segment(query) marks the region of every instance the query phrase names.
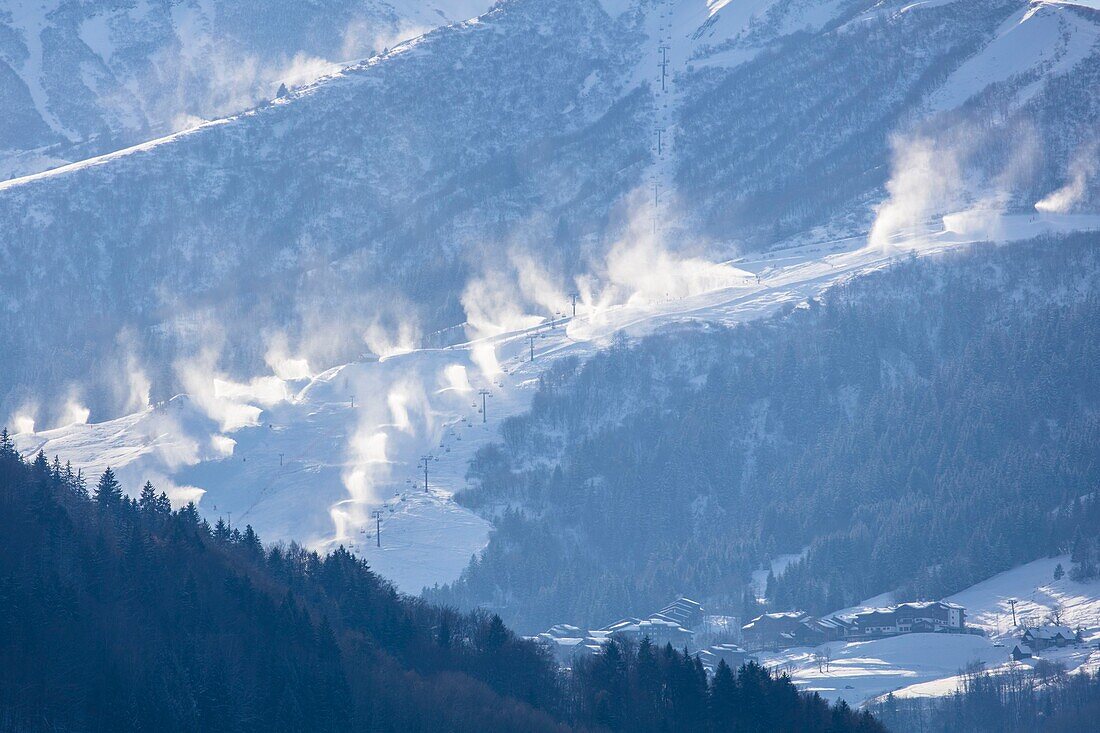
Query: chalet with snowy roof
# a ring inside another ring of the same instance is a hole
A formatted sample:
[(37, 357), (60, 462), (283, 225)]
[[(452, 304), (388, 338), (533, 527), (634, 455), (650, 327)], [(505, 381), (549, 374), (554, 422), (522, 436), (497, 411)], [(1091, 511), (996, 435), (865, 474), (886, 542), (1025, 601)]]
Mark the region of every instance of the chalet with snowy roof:
[(678, 649), (691, 644), (694, 635), (692, 631), (684, 628), (676, 621), (656, 615), (646, 619), (625, 618), (598, 630), (609, 636), (639, 642), (644, 638), (649, 638), (652, 643), (659, 646), (671, 644)]
[(684, 629), (695, 629), (702, 625), (704, 618), (704, 610), (700, 603), (685, 597), (680, 597), (673, 602), (656, 613), (650, 618), (661, 618), (675, 622)]
[(1047, 648), (1054, 647), (1058, 648), (1082, 642), (1082, 636), (1080, 632), (1076, 632), (1066, 626), (1056, 625), (1046, 625), (1027, 629), (1021, 638), (1021, 642), (1037, 652)]
[(684, 625), (698, 626), (702, 624), (703, 610), (697, 602), (684, 598), (680, 598), (647, 618), (626, 617), (601, 628), (587, 630), (568, 624), (556, 624), (540, 634), (528, 638), (547, 647), (552, 653), (560, 666), (570, 668), (576, 658), (598, 652), (612, 638), (639, 643), (646, 637), (656, 646), (671, 644), (678, 649), (692, 646), (694, 634), (691, 628)]
[(1026, 644), (1022, 643), (1017, 643), (1010, 652), (1011, 659), (1018, 662), (1024, 659), (1033, 658), (1033, 653), (1030, 647)]
[(849, 634), (852, 626), (851, 622), (840, 617), (826, 617), (822, 618), (812, 619), (812, 623), (815, 628), (820, 631), (826, 642), (831, 641), (844, 640)]
[(826, 641), (822, 628), (816, 624), (818, 620), (801, 611), (769, 613), (760, 615), (742, 626), (742, 638), (746, 648), (754, 650), (770, 649), (774, 650), (796, 646), (814, 646)]
[(847, 634), (851, 637), (879, 637), (910, 633), (961, 632), (965, 627), (965, 609), (957, 604), (941, 601), (934, 602), (909, 602), (886, 608), (874, 609), (858, 613), (853, 617), (851, 628)]
[(550, 650), (559, 666), (567, 668), (571, 667), (577, 658), (589, 655), (598, 651), (604, 640), (593, 637), (586, 631), (582, 630), (578, 627), (567, 624), (557, 624), (546, 631), (529, 638)]

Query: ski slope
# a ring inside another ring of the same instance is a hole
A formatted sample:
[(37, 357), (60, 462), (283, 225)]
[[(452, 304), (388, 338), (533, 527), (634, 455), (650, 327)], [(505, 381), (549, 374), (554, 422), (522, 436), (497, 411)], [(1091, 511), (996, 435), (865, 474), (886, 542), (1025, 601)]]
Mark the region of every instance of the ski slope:
[[(818, 295), (837, 283), (889, 265), (898, 256), (934, 254), (988, 239), (988, 231), (956, 231), (940, 223), (896, 235), (890, 247), (867, 248), (865, 235), (781, 249), (718, 266), (725, 277), (715, 288), (705, 276), (679, 298), (631, 297), (619, 304), (578, 310), (577, 316), (444, 348), (397, 351), (376, 360), (353, 363), (293, 380), (269, 374), (244, 385), (216, 379), (209, 393), (180, 396), (137, 413), (102, 423), (72, 425), (44, 432), (16, 434), (17, 447), (27, 456), (40, 450), (70, 461), (94, 479), (109, 463), (132, 495), (149, 478), (178, 504), (193, 500), (211, 521), (223, 516), (235, 526), (252, 525), (265, 541), (296, 541), (322, 549), (342, 544), (358, 552), (405, 593), (456, 579), (472, 556), (486, 545), (489, 522), (457, 505), (451, 497), (464, 486), (466, 467), (477, 450), (496, 438), (502, 419), (525, 411), (537, 389), (539, 374), (558, 358), (591, 356), (620, 334), (633, 338), (691, 323), (728, 326), (765, 316)], [(1100, 216), (1037, 214), (1002, 216), (996, 224), (997, 239), (1008, 241), (1052, 231), (1100, 229)], [(920, 681), (900, 675), (891, 685)], [(422, 465), (427, 456), (427, 491)], [(481, 389), (487, 409), (481, 414)]]

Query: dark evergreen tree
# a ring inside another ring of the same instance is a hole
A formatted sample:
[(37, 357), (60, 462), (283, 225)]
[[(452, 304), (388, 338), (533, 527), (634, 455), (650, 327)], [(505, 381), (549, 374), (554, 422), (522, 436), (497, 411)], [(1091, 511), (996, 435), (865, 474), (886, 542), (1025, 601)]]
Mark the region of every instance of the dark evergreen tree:
[(157, 513), (157, 498), (155, 490), (151, 482), (147, 481), (142, 488), (138, 501), (138, 505), (141, 511), (149, 516)]
[(99, 506), (104, 508), (118, 505), (122, 503), (123, 493), (121, 485), (117, 480), (112, 469), (108, 466), (100, 478), (94, 491), (93, 498)]

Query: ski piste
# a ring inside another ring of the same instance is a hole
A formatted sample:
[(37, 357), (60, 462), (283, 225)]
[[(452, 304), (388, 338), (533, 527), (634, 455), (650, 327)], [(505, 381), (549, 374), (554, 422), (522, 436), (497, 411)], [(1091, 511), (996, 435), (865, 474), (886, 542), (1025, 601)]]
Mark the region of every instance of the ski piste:
[(179, 504), (193, 499), (211, 523), (221, 517), (233, 526), (251, 525), (267, 541), (294, 541), (320, 549), (343, 545), (354, 550), (405, 593), (454, 580), (486, 542), (491, 523), (454, 502), (453, 495), (464, 487), (467, 465), (478, 449), (497, 439), (502, 420), (525, 411), (538, 388), (540, 374), (562, 357), (588, 358), (621, 335), (631, 340), (669, 328), (729, 326), (767, 316), (815, 297), (837, 283), (889, 266), (900, 258), (930, 256), (985, 241), (1010, 242), (1048, 233), (1100, 229), (1100, 215), (1015, 214), (998, 216), (994, 233), (957, 231), (937, 220), (894, 236), (888, 247), (869, 248), (865, 233), (777, 249), (727, 262), (737, 282), (674, 299), (632, 300), (598, 309), (579, 306), (574, 318), (565, 301), (561, 320), (442, 348), (422, 348), (338, 366), (306, 379), (284, 380), (269, 374), (261, 378), (263, 390), (244, 384), (221, 385), (221, 400), (246, 416), (245, 425), (229, 425), (193, 396), (181, 395), (137, 413), (100, 423), (74, 425), (15, 436), (18, 448), (26, 456), (41, 450), (69, 461), (93, 480), (109, 464), (133, 495), (149, 479)]

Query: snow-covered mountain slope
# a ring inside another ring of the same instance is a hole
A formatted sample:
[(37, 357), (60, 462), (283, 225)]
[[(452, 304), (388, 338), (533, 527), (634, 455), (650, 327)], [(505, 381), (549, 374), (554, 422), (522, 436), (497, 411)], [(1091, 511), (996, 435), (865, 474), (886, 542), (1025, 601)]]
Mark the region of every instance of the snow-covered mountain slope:
[[(399, 310), (403, 319), (422, 315), (433, 328), (462, 321), (458, 298), (479, 247), (506, 239), (510, 221), (538, 214), (539, 230), (564, 228), (559, 211), (567, 207), (587, 223), (607, 216), (603, 206), (629, 189), (646, 154), (647, 140), (632, 127), (641, 95), (622, 96), (615, 69), (629, 56), (627, 40), (594, 5), (525, 3), (477, 22), (447, 28), (245, 115), (42, 176), (0, 184), (0, 236), (7, 301), (4, 323), (52, 322), (51, 337), (75, 344), (92, 340), (84, 354), (116, 352), (116, 337), (128, 323), (135, 350), (157, 382), (171, 382), (173, 353), (198, 327), (214, 322), (234, 344), (234, 358), (250, 370), (262, 364), (265, 330), (287, 330), (296, 343), (313, 338), (323, 364), (363, 353), (362, 332), (392, 304), (419, 300)], [(56, 289), (52, 295), (33, 285), (48, 271)], [(75, 367), (83, 358), (69, 350), (68, 366)], [(15, 366), (17, 384), (31, 373)]]
[[(1097, 63), (1097, 13), (1086, 8), (1048, 3), (940, 2), (897, 5), (886, 3), (838, 17), (820, 33), (794, 36), (776, 49), (729, 68), (687, 63), (696, 73), (684, 73), (682, 113), (677, 127), (681, 150), (675, 185), (682, 197), (701, 201), (698, 217), (709, 232), (753, 224), (757, 212), (766, 210), (777, 231), (817, 224), (826, 212), (851, 211), (851, 203), (874, 193), (884, 180), (890, 158), (941, 180), (936, 196), (954, 200), (990, 198), (1008, 206), (1028, 206), (1065, 180), (1076, 156), (1094, 157), (1095, 122), (1084, 124), (1079, 115), (1092, 105)], [(1012, 48), (1012, 64), (1002, 60), (1006, 48)], [(933, 206), (933, 195), (914, 206)]]
[[(1053, 580), (1055, 566), (1071, 567), (1068, 555), (1034, 561), (994, 576), (946, 599), (965, 607), (967, 624), (981, 630), (984, 635), (912, 634), (878, 640), (828, 644), (832, 657), (828, 672), (819, 668), (812, 649), (800, 648), (763, 656), (767, 664), (790, 668), (795, 683), (803, 689), (816, 691), (831, 700), (844, 699), (856, 706), (892, 692), (899, 697), (939, 696), (953, 693), (961, 684), (960, 672), (971, 663), (980, 662), (992, 671), (1013, 664), (1008, 655), (1022, 632), (1014, 623), (1010, 601), (1015, 599), (1017, 623), (1035, 625), (1045, 623), (1052, 611), (1060, 611), (1063, 624), (1082, 629), (1085, 645), (1047, 650), (1038, 656), (1043, 659), (1064, 664), (1069, 673), (1100, 668), (1100, 653), (1095, 642), (1100, 638), (1100, 581), (1078, 582), (1066, 577)], [(848, 614), (901, 601), (886, 594), (839, 613)], [(1029, 660), (1023, 664), (1033, 665), (1036, 660)]]
[[(239, 115), (119, 152), (0, 184), (0, 276), (7, 300), (0, 319), (0, 416), (37, 405), (40, 424), (57, 424), (70, 391), (101, 417), (134, 406), (129, 385), (118, 386), (115, 374), (140, 371), (161, 399), (184, 387), (179, 361), (222, 344), (234, 345), (214, 365), (241, 378), (261, 370), (274, 341), (320, 368), (346, 362), (373, 348), (362, 337), (380, 320), (426, 335), (464, 321), (461, 296), (470, 281), (532, 259), (564, 285), (579, 273), (603, 274), (609, 249), (651, 221), (666, 248), (720, 259), (808, 230), (849, 233), (867, 228), (880, 201), (890, 197), (886, 229), (910, 226), (930, 216), (973, 206), (1020, 211), (1048, 198), (1050, 211), (1093, 211), (1098, 197), (1092, 142), (1100, 115), (1097, 12), (1078, 5), (997, 0), (909, 3), (862, 0), (762, 0), (708, 3), (703, 0), (506, 0), (478, 20), (443, 28)], [(1008, 75), (999, 49), (1020, 34), (1029, 38)], [(33, 340), (19, 335), (30, 323), (47, 324)]]
[(0, 98), (6, 105), (0, 121), (0, 180), (111, 150), (191, 125), (199, 118), (209, 119), (239, 112), (274, 96), (280, 84), (299, 85), (335, 68), (334, 64), (365, 58), (440, 25), (473, 17), (488, 9), (489, 0), (316, 0), (309, 2), (227, 2), (223, 0), (154, 0), (71, 3), (56, 0), (10, 0), (0, 7)]
[[(1056, 566), (1071, 567), (1070, 556), (1060, 556), (1036, 561), (999, 574), (949, 598), (968, 609), (968, 623), (982, 629), (993, 643), (997, 652), (990, 661), (989, 667), (1007, 667), (1014, 664), (1006, 657), (1022, 633), (1017, 626), (1033, 626), (1049, 623), (1052, 614), (1058, 614), (1063, 625), (1082, 630), (1083, 645), (1043, 650), (1036, 658), (1022, 661), (1023, 665), (1033, 667), (1040, 659), (1063, 664), (1067, 672), (1088, 671), (1094, 674), (1100, 667), (1100, 582), (1094, 581), (1075, 581), (1067, 575), (1055, 581), (1054, 573)], [(956, 674), (940, 679), (909, 685), (895, 692), (900, 697), (917, 697), (949, 694), (958, 688), (961, 680)], [(1012, 604), (1015, 600), (1017, 627), (1013, 623)]]
[[(95, 477), (109, 463), (133, 493), (146, 478), (154, 481), (178, 502), (196, 499), (205, 516), (252, 524), (266, 540), (298, 540), (321, 547), (340, 542), (353, 547), (406, 592), (455, 579), (469, 560), (487, 541), (489, 523), (450, 500), (465, 483), (466, 468), (478, 448), (497, 438), (501, 420), (527, 410), (541, 377), (558, 359), (584, 358), (609, 345), (618, 333), (636, 337), (662, 329), (740, 323), (800, 302), (845, 279), (886, 266), (902, 253), (932, 254), (988, 238), (1018, 239), (1052, 231), (1100, 229), (1100, 216), (1007, 216), (987, 232), (958, 232), (937, 224), (896, 236), (890, 248), (866, 247), (866, 236), (808, 244), (707, 268), (706, 276), (670, 266), (662, 284), (611, 302), (581, 304), (576, 316), (551, 324), (532, 319), (526, 328), (447, 347), (397, 351), (383, 359), (352, 363), (311, 377), (304, 373), (271, 375), (242, 384), (223, 379), (204, 383), (204, 392), (179, 397), (120, 419), (15, 436), (20, 451), (56, 454)], [(374, 510), (381, 511), (381, 547), (375, 535)], [(424, 492), (422, 460), (428, 460), (428, 491)], [(480, 390), (488, 390), (483, 416)]]

